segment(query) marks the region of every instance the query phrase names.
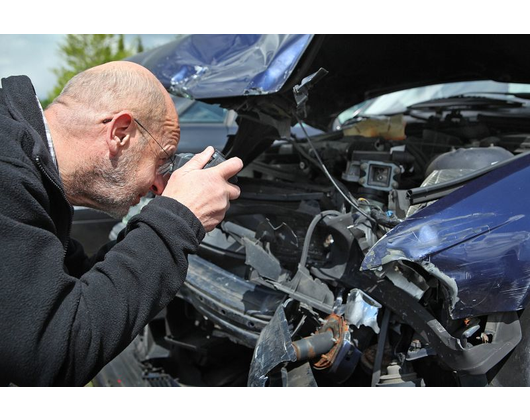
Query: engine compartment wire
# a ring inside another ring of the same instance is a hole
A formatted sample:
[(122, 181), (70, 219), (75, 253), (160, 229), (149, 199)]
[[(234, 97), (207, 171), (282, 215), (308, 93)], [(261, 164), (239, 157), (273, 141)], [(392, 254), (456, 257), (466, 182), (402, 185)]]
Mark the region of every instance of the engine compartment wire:
[[(316, 162), (312, 157), (307, 155), (304, 151), (299, 148), (296, 148), (305, 158), (313, 162), (316, 166), (320, 168), (328, 178), (334, 187), (344, 199), (350, 206), (360, 213), (374, 224), (379, 225), (377, 221), (361, 209), (354, 197), (348, 197), (342, 190), (334, 178), (330, 173), (328, 169), (322, 160), (307, 132), (302, 121), (301, 121), (297, 115), (296, 119), (302, 130), (304, 134), (305, 138), (310, 146), (316, 158)], [(292, 145), (296, 145), (296, 141), (294, 140)]]

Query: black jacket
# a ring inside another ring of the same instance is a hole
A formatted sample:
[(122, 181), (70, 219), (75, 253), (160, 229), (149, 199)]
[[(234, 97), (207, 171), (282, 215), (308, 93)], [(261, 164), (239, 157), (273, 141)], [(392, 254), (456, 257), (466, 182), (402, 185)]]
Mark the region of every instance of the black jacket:
[(170, 302), (184, 281), (187, 270), (187, 254), (196, 252), (205, 233), (200, 221), (184, 206), (171, 198), (157, 197), (129, 222), (124, 238), (90, 269), (91, 264), (78, 243), (69, 238), (73, 209), (66, 199), (58, 171), (49, 154), (42, 115), (30, 80), (25, 75), (2, 79), (0, 97), (0, 385), (11, 383), (19, 385), (84, 385), (107, 363), (126, 347), (145, 325)]

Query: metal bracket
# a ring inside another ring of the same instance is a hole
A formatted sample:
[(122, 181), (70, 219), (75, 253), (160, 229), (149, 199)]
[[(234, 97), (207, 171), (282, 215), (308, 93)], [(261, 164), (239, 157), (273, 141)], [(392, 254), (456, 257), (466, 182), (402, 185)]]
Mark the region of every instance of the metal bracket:
[(323, 68), (320, 68), (318, 71), (310, 75), (303, 79), (300, 85), (296, 85), (293, 89), (293, 91), (297, 107), (297, 115), (302, 118), (306, 117), (307, 113), (306, 106), (309, 94), (309, 90), (329, 72)]

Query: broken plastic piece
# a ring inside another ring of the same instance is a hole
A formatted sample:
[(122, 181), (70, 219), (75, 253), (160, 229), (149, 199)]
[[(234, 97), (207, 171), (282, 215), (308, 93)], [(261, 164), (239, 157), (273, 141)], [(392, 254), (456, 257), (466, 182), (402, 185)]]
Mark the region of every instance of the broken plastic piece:
[(283, 362), (296, 361), (296, 356), (290, 336), (288, 323), (285, 314), (283, 305), (279, 305), (272, 319), (262, 331), (255, 348), (249, 373), (248, 386), (253, 387), (262, 387), (266, 385), (269, 372)]
[(378, 314), (382, 306), (360, 290), (356, 289), (352, 289), (347, 298), (347, 301), (344, 312), (344, 316), (349, 324), (354, 325), (359, 328), (363, 325), (371, 328), (377, 335), (380, 331), (377, 320)]

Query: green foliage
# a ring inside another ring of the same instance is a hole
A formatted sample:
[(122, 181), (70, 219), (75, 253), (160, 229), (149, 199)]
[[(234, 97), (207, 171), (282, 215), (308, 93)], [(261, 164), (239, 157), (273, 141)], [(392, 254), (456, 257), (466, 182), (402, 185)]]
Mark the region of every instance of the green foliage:
[(135, 40), (136, 48), (128, 48), (125, 46), (124, 35), (106, 34), (90, 34), (74, 35), (70, 34), (66, 36), (65, 42), (59, 45), (59, 53), (64, 61), (64, 65), (53, 70), (57, 77), (57, 81), (55, 86), (48, 96), (48, 100), (42, 102), (43, 108), (53, 101), (53, 99), (59, 95), (67, 82), (75, 75), (87, 69), (107, 62), (121, 60), (127, 57), (144, 50), (141, 40), (139, 36)]

